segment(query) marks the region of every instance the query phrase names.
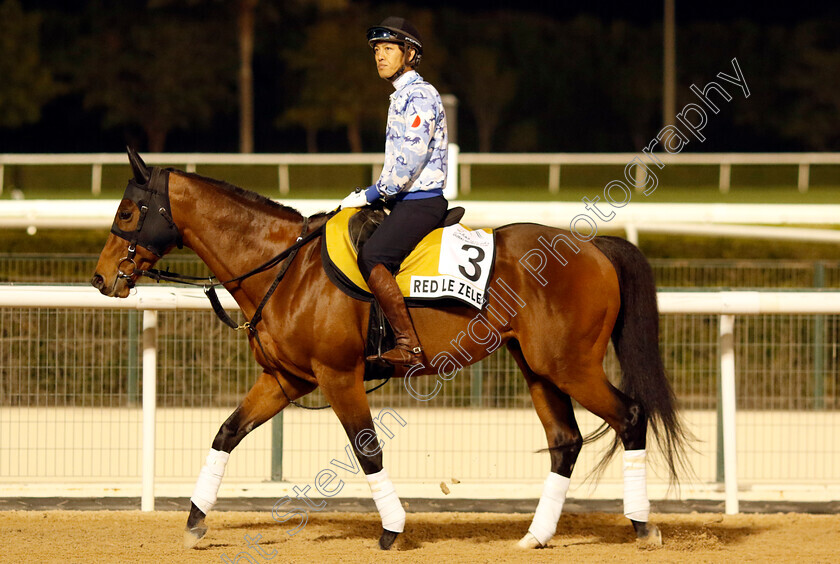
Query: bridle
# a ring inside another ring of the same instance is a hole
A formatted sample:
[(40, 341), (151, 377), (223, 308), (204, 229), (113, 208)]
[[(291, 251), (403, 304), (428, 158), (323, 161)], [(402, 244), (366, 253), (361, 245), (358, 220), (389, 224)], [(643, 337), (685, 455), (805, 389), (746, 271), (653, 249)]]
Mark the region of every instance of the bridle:
[[(266, 262), (244, 274), (222, 282), (214, 276), (190, 276), (152, 268), (138, 269), (135, 260), (137, 245), (142, 246), (159, 258), (172, 246), (183, 247), (183, 240), (177, 226), (172, 219), (168, 188), (170, 169), (152, 167), (148, 182), (142, 185), (132, 178), (122, 199), (134, 202), (140, 214), (134, 231), (126, 231), (117, 226), (116, 218), (110, 231), (129, 243), (127, 253), (118, 263), (118, 277), (132, 281), (134, 276), (145, 276), (158, 281), (168, 281), (203, 287), (217, 316), (228, 326), (238, 330), (247, 329), (256, 334), (256, 326), (262, 315), (262, 310), (302, 246), (322, 233), (322, 228), (307, 234), (310, 218), (304, 218), (301, 234), (293, 245)], [(236, 324), (222, 307), (214, 287), (244, 280), (274, 267), (284, 261), (274, 282), (264, 297), (251, 320), (242, 325)], [(131, 266), (131, 272), (125, 272), (122, 267), (127, 264)]]
[[(126, 231), (118, 227), (116, 218), (110, 232), (129, 242), (127, 253), (118, 263), (118, 278), (126, 279), (131, 286), (135, 275), (148, 277), (158, 281), (168, 281), (203, 287), (216, 315), (223, 323), (236, 330), (248, 330), (251, 336), (255, 337), (264, 357), (268, 358), (256, 328), (262, 317), (262, 311), (284, 276), (301, 247), (322, 234), (326, 221), (317, 229), (308, 233), (309, 218), (304, 218), (302, 230), (295, 243), (266, 262), (244, 274), (223, 282), (211, 275), (202, 277), (185, 275), (156, 269), (138, 269), (135, 260), (137, 245), (142, 246), (160, 259), (172, 246), (184, 247), (180, 232), (172, 219), (168, 188), (170, 169), (152, 167), (148, 182), (141, 185), (135, 179), (130, 180), (123, 198), (132, 201), (138, 208), (140, 214), (134, 231)], [(272, 268), (282, 262), (280, 270), (249, 321), (241, 325), (237, 324), (223, 308), (214, 287), (243, 280)], [(277, 381), (284, 395), (291, 404), (308, 410), (327, 409), (329, 405), (317, 407), (305, 406), (291, 399), (275, 375)], [(387, 383), (390, 378), (365, 392), (370, 393)], [(123, 264), (130, 264), (132, 269), (130, 273), (122, 271)], [(338, 212), (338, 208), (327, 215), (327, 219)]]
[[(129, 243), (126, 256), (120, 259), (117, 266), (118, 278), (127, 280), (133, 286), (133, 277), (136, 273), (143, 274), (143, 270), (138, 270), (135, 260), (137, 245), (142, 246), (159, 258), (172, 246), (183, 247), (182, 237), (171, 216), (168, 189), (169, 170), (153, 167), (146, 184), (140, 184), (134, 179), (130, 180), (122, 199), (134, 202), (140, 212), (135, 229), (131, 231), (126, 231), (119, 227), (116, 218), (111, 227), (111, 232)], [(124, 266), (132, 268), (130, 272), (124, 271)]]

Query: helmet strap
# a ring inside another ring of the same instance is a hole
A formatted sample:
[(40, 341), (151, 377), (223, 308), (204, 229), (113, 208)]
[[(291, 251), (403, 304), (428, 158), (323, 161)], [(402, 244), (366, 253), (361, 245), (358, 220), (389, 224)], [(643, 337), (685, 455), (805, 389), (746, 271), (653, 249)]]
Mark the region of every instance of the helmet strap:
[(408, 69), (408, 65), (409, 49), (407, 45), (403, 43), (403, 63), (398, 71), (395, 72), (392, 76), (387, 78), (388, 81), (392, 83), (405, 73)]

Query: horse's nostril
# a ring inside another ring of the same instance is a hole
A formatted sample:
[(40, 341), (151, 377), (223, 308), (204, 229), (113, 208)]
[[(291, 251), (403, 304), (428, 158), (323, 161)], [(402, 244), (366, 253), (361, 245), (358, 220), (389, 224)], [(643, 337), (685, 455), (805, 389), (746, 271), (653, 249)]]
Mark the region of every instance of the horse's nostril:
[(91, 279), (91, 283), (95, 288), (100, 289), (103, 287), (104, 283), (104, 279), (100, 274), (96, 273)]

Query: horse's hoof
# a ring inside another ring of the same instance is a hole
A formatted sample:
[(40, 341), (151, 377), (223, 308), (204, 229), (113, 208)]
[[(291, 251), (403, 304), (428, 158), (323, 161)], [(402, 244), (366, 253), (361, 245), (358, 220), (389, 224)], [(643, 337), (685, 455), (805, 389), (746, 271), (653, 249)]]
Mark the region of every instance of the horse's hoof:
[(637, 541), (641, 544), (649, 546), (662, 546), (662, 537), (661, 532), (657, 526), (652, 524), (633, 522), (633, 524), (637, 534)]
[(385, 550), (389, 550), (392, 546), (396, 539), (399, 533), (393, 532), (383, 529), (381, 536), (379, 540), (379, 545), (380, 549)]
[(517, 543), (517, 547), (523, 549), (533, 549), (542, 548), (543, 546), (537, 538), (531, 533), (527, 532), (523, 538)]
[(199, 541), (205, 536), (208, 530), (208, 528), (203, 522), (191, 528), (186, 526), (184, 533), (184, 549), (190, 549), (196, 546)]

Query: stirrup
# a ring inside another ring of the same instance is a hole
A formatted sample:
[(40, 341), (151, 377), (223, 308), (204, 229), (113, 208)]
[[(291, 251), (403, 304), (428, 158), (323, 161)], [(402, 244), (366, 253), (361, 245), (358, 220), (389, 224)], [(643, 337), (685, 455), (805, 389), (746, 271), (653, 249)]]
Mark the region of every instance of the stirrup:
[[(365, 359), (369, 362), (385, 362), (397, 366), (402, 366), (409, 367), (425, 364), (425, 359), (423, 355), (421, 346), (411, 347), (403, 345), (397, 345), (393, 348), (375, 356), (371, 355)], [(390, 352), (404, 358), (387, 358)]]

